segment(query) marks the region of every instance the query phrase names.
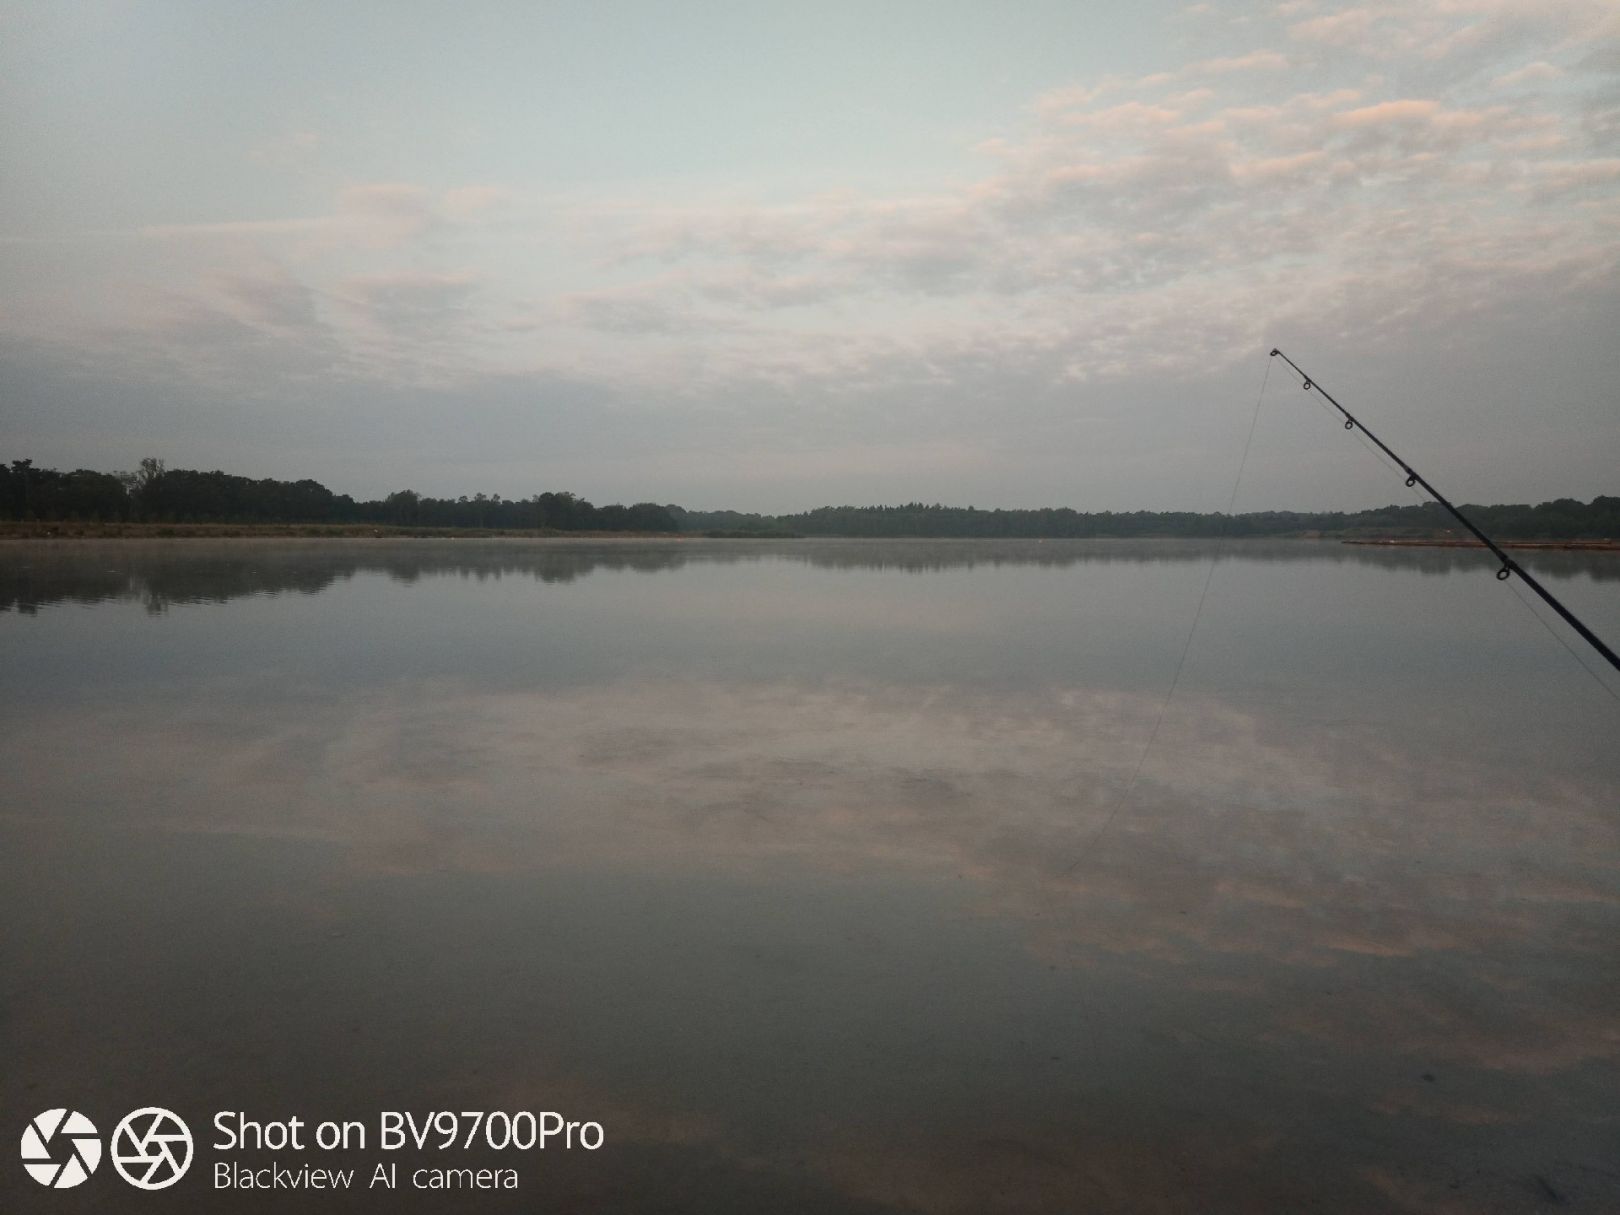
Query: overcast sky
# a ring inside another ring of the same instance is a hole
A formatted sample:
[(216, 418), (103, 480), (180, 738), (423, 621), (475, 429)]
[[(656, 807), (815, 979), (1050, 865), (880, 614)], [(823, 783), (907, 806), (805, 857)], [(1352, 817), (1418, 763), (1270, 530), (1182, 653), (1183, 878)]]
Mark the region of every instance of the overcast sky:
[[(1272, 345), (1280, 345), (1455, 499), (1517, 501), (1620, 492), (1620, 7), (1609, 0), (1471, 0), (1170, 4), (1155, 0), (554, 3), (41, 3), (0, 3), (0, 451), (55, 467), (129, 468), (149, 454), (175, 465), (319, 480), (353, 494), (574, 491), (590, 498), (771, 511), (880, 500), (1118, 509), (1223, 507)], [(1276, 365), (1239, 508), (1357, 507), (1410, 498)]]

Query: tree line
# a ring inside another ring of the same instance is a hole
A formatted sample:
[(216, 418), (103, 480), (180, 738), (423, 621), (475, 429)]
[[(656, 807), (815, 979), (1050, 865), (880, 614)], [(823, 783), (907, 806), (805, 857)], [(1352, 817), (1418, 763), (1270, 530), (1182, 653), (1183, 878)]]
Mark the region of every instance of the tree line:
[[(913, 502), (895, 506), (827, 506), (796, 514), (771, 515), (725, 511), (702, 512), (648, 502), (598, 506), (570, 492), (542, 492), (523, 498), (502, 498), (499, 494), (436, 498), (405, 489), (374, 500), (358, 501), (312, 480), (253, 479), (221, 472), (167, 468), (162, 460), (146, 459), (132, 472), (56, 471), (23, 459), (0, 463), (0, 516), (9, 520), (198, 523), (324, 523), (472, 529), (714, 533), (759, 536), (1030, 538), (1092, 538), (1334, 535), (1430, 536), (1458, 530), (1454, 520), (1435, 502), (1354, 512), (1265, 511), (1236, 514), (1185, 512), (1081, 512), (1068, 508), (989, 510)], [(1488, 533), (1504, 539), (1595, 539), (1620, 537), (1620, 496), (1599, 496), (1586, 503), (1566, 497), (1538, 504), (1466, 505), (1462, 508)]]
[(310, 479), (291, 481), (247, 478), (223, 472), (167, 468), (161, 459), (143, 459), (136, 471), (108, 473), (82, 469), (67, 472), (35, 467), (30, 459), (0, 463), (0, 516), (11, 520), (194, 523), (369, 523), (412, 527), (581, 531), (674, 532), (679, 528), (665, 507), (651, 503), (596, 505), (570, 492), (544, 492), (525, 498), (502, 498), (499, 494), (436, 498), (405, 489), (376, 500), (358, 501)]
[[(1322, 535), (1430, 536), (1455, 531), (1467, 538), (1452, 517), (1437, 503), (1394, 505), (1357, 512), (1262, 511), (1237, 514), (1185, 512), (1081, 512), (1068, 508), (990, 510), (914, 502), (896, 506), (828, 506), (797, 514), (776, 515), (746, 514), (733, 511), (691, 512), (670, 508), (684, 530), (738, 534), (870, 537), (1054, 538), (1239, 537)], [(1603, 539), (1620, 537), (1620, 496), (1599, 496), (1586, 503), (1567, 497), (1534, 505), (1464, 505), (1462, 510), (1490, 535), (1514, 539)]]

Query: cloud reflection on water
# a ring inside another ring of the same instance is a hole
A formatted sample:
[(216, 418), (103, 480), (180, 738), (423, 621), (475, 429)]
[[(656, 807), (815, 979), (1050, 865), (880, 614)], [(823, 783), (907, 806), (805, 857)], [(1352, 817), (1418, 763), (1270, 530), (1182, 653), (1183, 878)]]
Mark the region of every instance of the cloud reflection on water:
[[(1522, 987), (1526, 952), (1604, 961), (1620, 897), (1620, 824), (1603, 781), (1492, 764), (1487, 756), (1432, 756), (1367, 727), (1297, 728), (1206, 697), (1179, 699), (1129, 804), (1111, 817), (1159, 705), (1154, 696), (1073, 688), (1048, 696), (848, 682), (758, 684), (673, 680), (496, 694), (444, 681), (331, 703), (241, 705), (202, 699), (174, 709), (87, 709), (39, 718), (0, 741), (6, 767), (30, 774), (23, 815), (106, 816), (97, 825), (317, 840), (341, 846), (359, 872), (405, 874), (446, 869), (482, 873), (602, 868), (768, 876), (783, 865), (819, 873), (902, 872), (922, 881), (967, 880), (972, 903), (991, 918), (1019, 922), (1039, 957), (1066, 965), (1123, 965), (1209, 983), (1227, 972), (1226, 955), (1247, 955), (1289, 971), (1439, 957), (1468, 960), (1468, 985), (1491, 998), (1459, 1009), (1434, 992), (1378, 993), (1370, 1007), (1342, 998), (1275, 1005), (1276, 1028), (1370, 1048), (1390, 1033), (1459, 1062), (1537, 1072), (1620, 1055), (1620, 1027), (1605, 1024), (1609, 992), (1569, 979), (1561, 1001)], [(98, 739), (93, 759), (72, 761), (60, 740)], [(120, 800), (130, 790), (164, 791), (160, 798)], [(1234, 986), (1258, 994), (1266, 985), (1254, 976)]]
[[(385, 573), (375, 624), (335, 593), (321, 602), (349, 650), (387, 629), (403, 647), (447, 646), (460, 674), (396, 669), (393, 650), (331, 682), (315, 678), (245, 609), (222, 645), (264, 648), (238, 668), (202, 643), (226, 611), (141, 619), (146, 644), (183, 636), (200, 666), (163, 685), (81, 681), (0, 718), (0, 762), (14, 777), (0, 829), (28, 845), (66, 907), (120, 910), (120, 886), (170, 883), (180, 905), (203, 908), (183, 953), (216, 949), (210, 915), (243, 929), (269, 962), (225, 974), (161, 976), (113, 1044), (133, 1051), (197, 982), (241, 984), (231, 1052), (337, 1003), (383, 1028), (361, 1101), (406, 1058), (416, 1091), (513, 1105), (574, 1103), (607, 1119), (656, 1193), (676, 1156), (719, 1177), (799, 1185), (803, 1208), (939, 1211), (1183, 1210), (1194, 1194), (1208, 1212), (1516, 1211), (1548, 1169), (1578, 1209), (1599, 1211), (1617, 1192), (1600, 1174), (1620, 1049), (1612, 942), (1620, 920), (1620, 844), (1611, 759), (1555, 735), (1559, 708), (1431, 710), (1467, 678), (1373, 714), (1296, 682), (1189, 679), (1173, 702), (1129, 804), (1113, 813), (1162, 705), (1162, 683), (1115, 687), (1079, 659), (1015, 678), (928, 675), (887, 657), (898, 624), (1002, 672), (1043, 608), (1021, 603), (1004, 569), (972, 587), (886, 577), (852, 584), (845, 620), (821, 572), (973, 568), (945, 547), (853, 545), (783, 550), (815, 583), (662, 579), (648, 612), (710, 618), (728, 594), (749, 593), (725, 619), (734, 666), (716, 667), (711, 651), (554, 677), (552, 651), (521, 666), (523, 639), (589, 636), (563, 629), (564, 602), (492, 595), (495, 581), (697, 566), (685, 548), (385, 548), (374, 557), (301, 545), (272, 560), (194, 550), (114, 573), (112, 598), (209, 603)], [(42, 605), (98, 596), (79, 551), (14, 598)], [(12, 1025), (46, 1032), (74, 985), (47, 968), (48, 984), (14, 991)], [(259, 863), (265, 881), (222, 900), (200, 858), (223, 853)], [(1087, 599), (1086, 627), (1123, 645), (1119, 613), (1152, 610), (1130, 580), (1118, 605)], [(467, 670), (469, 620), (496, 630), (511, 674)], [(1209, 555), (1150, 546), (1084, 567), (1118, 574)], [(1251, 665), (1290, 639), (1242, 634), (1229, 621), (1209, 629)], [(78, 659), (93, 630), (50, 633), (46, 614), (16, 621)], [(1385, 559), (1336, 548), (1283, 549), (1354, 569)], [(469, 584), (459, 599), (426, 601), (413, 578)], [(592, 619), (620, 648), (645, 616)], [(722, 546), (713, 560), (733, 570), (772, 558)], [(584, 618), (626, 598), (618, 587), (570, 608)], [(874, 650), (834, 650), (837, 632), (876, 637)], [(94, 840), (112, 841), (105, 870), (82, 860)], [(274, 960), (290, 951), (315, 967), (289, 977)], [(265, 991), (296, 1002), (267, 1024)], [(784, 645), (809, 657), (773, 666)], [(434, 631), (456, 609), (464, 627)]]

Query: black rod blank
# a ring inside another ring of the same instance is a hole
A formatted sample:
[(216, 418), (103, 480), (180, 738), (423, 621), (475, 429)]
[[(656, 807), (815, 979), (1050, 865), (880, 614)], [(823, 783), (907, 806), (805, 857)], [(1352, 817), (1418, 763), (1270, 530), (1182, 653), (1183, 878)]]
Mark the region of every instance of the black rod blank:
[(1273, 347), (1271, 357), (1281, 357), (1301, 377), (1305, 391), (1315, 388), (1344, 416), (1346, 430), (1358, 429), (1407, 473), (1407, 486), (1419, 485), (1500, 560), (1501, 566), (1497, 572), (1498, 579), (1504, 580), (1516, 573), (1526, 584), (1619, 672), (1620, 657), (1541, 584), (1435, 488), (1347, 410), (1325, 389), (1283, 352)]

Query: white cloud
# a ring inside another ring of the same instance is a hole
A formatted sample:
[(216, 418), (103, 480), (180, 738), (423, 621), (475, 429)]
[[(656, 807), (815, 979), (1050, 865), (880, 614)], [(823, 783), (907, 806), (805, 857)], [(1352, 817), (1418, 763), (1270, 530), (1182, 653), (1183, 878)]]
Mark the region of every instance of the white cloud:
[[(640, 258), (690, 271), (682, 291), (707, 275), (756, 284), (790, 278), (820, 304), (844, 304), (854, 325), (882, 302), (913, 317), (912, 338), (897, 357), (922, 359), (963, 342), (963, 309), (971, 310), (1003, 359), (1041, 360), (1060, 346), (1074, 375), (1122, 375), (1166, 327), (1181, 335), (1187, 365), (1245, 343), (1228, 318), (1249, 315), (1244, 331), (1260, 329), (1279, 312), (1269, 285), (1286, 264), (1289, 278), (1377, 330), (1423, 298), (1425, 323), (1466, 312), (1481, 282), (1511, 297), (1516, 274), (1535, 279), (1546, 265), (1615, 265), (1620, 252), (1614, 232), (1591, 215), (1545, 211), (1560, 192), (1612, 190), (1611, 158), (1577, 153), (1594, 145), (1576, 109), (1551, 99), (1508, 107), (1487, 103), (1468, 64), (1455, 85), (1436, 78), (1432, 92), (1400, 94), (1374, 74), (1358, 87), (1300, 89), (1315, 73), (1274, 50), (1263, 48), (1199, 61), (1176, 72), (1076, 84), (1036, 98), (1031, 126), (983, 145), (997, 172), (928, 197), (899, 201), (843, 196), (820, 205), (728, 209), (662, 221), (629, 240), (628, 268)], [(1512, 60), (1547, 65), (1534, 52), (1591, 31), (1590, 7), (1571, 4), (1548, 13), (1502, 2), (1296, 10), (1295, 37), (1325, 43), (1389, 34), (1391, 45), (1357, 48), (1380, 60), (1400, 51), (1427, 63), (1425, 44), (1443, 40), (1459, 51), (1479, 23), (1515, 33)], [(756, 290), (731, 296), (760, 323), (753, 338), (763, 364), (804, 335), (796, 328), (772, 329), (771, 311), (798, 303), (788, 292)], [(1215, 82), (1192, 93), (1175, 86), (1194, 73)], [(925, 300), (963, 304), (943, 314)], [(1276, 77), (1256, 93), (1252, 76)]]
[[(1201, 21), (1197, 49), (1154, 70), (1074, 80), (973, 132), (977, 171), (881, 188), (795, 188), (780, 180), (606, 185), (557, 197), (497, 185), (483, 173), (454, 184), (354, 177), (303, 215), (204, 218), (144, 228), (142, 239), (96, 245), (102, 291), (80, 291), (65, 319), (14, 304), (6, 331), (131, 359), (176, 360), (224, 385), (314, 373), (395, 385), (481, 383), (486, 377), (559, 375), (656, 400), (769, 402), (789, 429), (797, 399), (938, 401), (946, 391), (1019, 403), (1060, 386), (1188, 377), (1251, 355), (1301, 320), (1359, 347), (1465, 332), (1485, 305), (1579, 319), (1620, 275), (1620, 97), (1607, 66), (1620, 52), (1613, 7), (1574, 0), (1435, 0), (1423, 3), (1293, 3), (1265, 8), (1266, 28)], [(47, 258), (33, 246), (13, 245), (6, 257)]]
[(380, 328), (402, 336), (415, 336), (444, 324), (449, 317), (463, 307), (467, 297), (477, 285), (476, 277), (469, 273), (396, 272), (387, 274), (362, 276), (346, 280), (339, 286), (348, 302), (362, 311)]
[(1511, 87), (1560, 79), (1564, 74), (1564, 70), (1544, 60), (1538, 60), (1498, 76), (1491, 82), (1498, 87)]
[(1282, 53), (1269, 49), (1260, 49), (1241, 55), (1208, 59), (1193, 65), (1190, 74), (1223, 75), (1259, 71), (1266, 72), (1286, 69), (1290, 62)]
[(1288, 34), (1297, 40), (1334, 46), (1358, 46), (1364, 44), (1377, 18), (1376, 10), (1365, 7), (1345, 9), (1339, 12), (1309, 18), (1289, 26)]

